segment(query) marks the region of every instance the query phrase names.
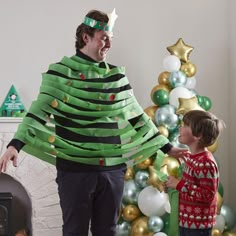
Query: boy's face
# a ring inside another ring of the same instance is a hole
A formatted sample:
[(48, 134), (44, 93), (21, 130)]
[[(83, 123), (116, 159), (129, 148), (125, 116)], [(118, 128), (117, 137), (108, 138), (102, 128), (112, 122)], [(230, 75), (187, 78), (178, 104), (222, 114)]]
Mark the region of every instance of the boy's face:
[(106, 58), (107, 53), (111, 47), (112, 45), (112, 41), (113, 35), (111, 32), (101, 31), (96, 31), (93, 37), (91, 37), (88, 35), (87, 34), (84, 36), (86, 41), (85, 49), (86, 54), (93, 59), (98, 62), (104, 61)]
[(191, 147), (193, 143), (194, 144), (198, 143), (199, 139), (197, 137), (193, 136), (191, 128), (183, 123), (180, 127), (179, 130), (179, 135), (178, 139), (181, 144), (184, 144), (190, 147), (190, 145)]

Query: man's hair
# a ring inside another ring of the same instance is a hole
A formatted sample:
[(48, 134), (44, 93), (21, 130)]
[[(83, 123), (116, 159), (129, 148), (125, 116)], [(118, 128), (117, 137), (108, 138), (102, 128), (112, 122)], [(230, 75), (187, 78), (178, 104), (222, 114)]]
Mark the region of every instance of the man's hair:
[(199, 141), (199, 144), (203, 147), (207, 147), (213, 144), (214, 143), (225, 126), (224, 122), (216, 117), (215, 115), (209, 112), (200, 110), (193, 110), (186, 113), (183, 118), (183, 123), (191, 128), (192, 132), (192, 134), (196, 137), (201, 137)]
[[(79, 25), (76, 31), (76, 40), (75, 45), (76, 51), (84, 47), (85, 46), (85, 42), (83, 40), (83, 36), (82, 38), (83, 33), (87, 33), (90, 37), (93, 37), (95, 32), (99, 30), (86, 25), (83, 23)], [(106, 13), (96, 10), (92, 10), (88, 12), (86, 16), (90, 18), (98, 21), (102, 23), (108, 23), (109, 18), (108, 17)]]

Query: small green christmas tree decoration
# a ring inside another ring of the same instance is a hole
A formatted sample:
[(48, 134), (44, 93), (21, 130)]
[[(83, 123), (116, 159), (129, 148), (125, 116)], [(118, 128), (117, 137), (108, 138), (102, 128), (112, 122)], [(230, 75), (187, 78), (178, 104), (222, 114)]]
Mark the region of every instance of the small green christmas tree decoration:
[(22, 117), (25, 115), (26, 111), (26, 110), (14, 86), (15, 85), (12, 85), (4, 101), (1, 106), (0, 111), (0, 116), (3, 117)]

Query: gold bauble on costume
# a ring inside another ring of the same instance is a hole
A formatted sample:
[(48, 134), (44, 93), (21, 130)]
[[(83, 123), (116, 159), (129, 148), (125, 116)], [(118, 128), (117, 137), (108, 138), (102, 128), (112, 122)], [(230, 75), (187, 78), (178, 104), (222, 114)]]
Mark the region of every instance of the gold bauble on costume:
[(160, 73), (158, 77), (158, 83), (164, 85), (169, 86), (169, 80), (170, 72), (166, 71), (165, 71), (161, 73)]
[(197, 70), (196, 66), (192, 63), (190, 61), (185, 63), (181, 66), (180, 70), (184, 72), (187, 76), (187, 77), (191, 77), (195, 75)]
[(195, 110), (204, 110), (198, 103), (197, 97), (195, 96), (191, 98), (181, 98), (177, 99), (179, 100), (179, 106), (177, 110), (176, 109), (176, 114), (178, 115), (182, 114), (183, 115), (187, 113), (188, 111)]
[(133, 179), (135, 174), (133, 168), (132, 167), (128, 167), (126, 171), (124, 179), (126, 180), (124, 181), (132, 180)]
[(189, 59), (189, 55), (193, 49), (193, 47), (186, 45), (182, 39), (181, 37), (174, 45), (167, 47), (167, 50), (172, 54), (170, 55), (174, 55), (178, 57), (181, 61), (183, 63), (187, 62)]
[(123, 208), (123, 213), (122, 213), (125, 220), (130, 222), (131, 221), (135, 220), (135, 219), (141, 215), (141, 211), (139, 209), (136, 205), (128, 205)]
[(149, 166), (149, 177), (147, 181), (147, 184), (150, 185), (151, 185), (156, 188), (161, 192), (165, 191), (164, 190), (164, 184), (158, 177), (158, 176), (155, 171), (154, 166)]
[(165, 156), (162, 162), (162, 165), (160, 170), (163, 174), (164, 173), (169, 176), (173, 176), (177, 178), (178, 176), (178, 172), (180, 165), (176, 158), (169, 156)]
[(167, 128), (163, 126), (158, 126), (158, 129), (161, 134), (166, 137), (170, 136), (169, 135), (169, 132)]
[(153, 236), (154, 234), (154, 233), (149, 231), (148, 228), (148, 223), (147, 225), (148, 219), (149, 218), (145, 216), (141, 216), (143, 217), (140, 217), (133, 222), (131, 226), (131, 236)]
[(150, 118), (153, 122), (154, 120), (155, 113), (158, 108), (158, 106), (154, 105), (147, 107), (144, 111)]

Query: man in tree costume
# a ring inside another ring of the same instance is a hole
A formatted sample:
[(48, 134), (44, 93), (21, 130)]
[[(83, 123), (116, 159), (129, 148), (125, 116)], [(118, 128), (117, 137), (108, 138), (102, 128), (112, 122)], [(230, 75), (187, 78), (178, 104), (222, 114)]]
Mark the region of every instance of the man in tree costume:
[(89, 225), (91, 221), (91, 233), (96, 236), (114, 236), (122, 198), (124, 182), (124, 174), (126, 170), (126, 162), (133, 159), (141, 161), (155, 154), (159, 149), (170, 155), (176, 156), (183, 150), (172, 147), (167, 138), (161, 135), (150, 119), (145, 113), (134, 97), (132, 89), (126, 76), (124, 68), (111, 65), (105, 62), (106, 55), (112, 45), (112, 30), (117, 16), (114, 9), (110, 15), (96, 10), (92, 10), (86, 15), (82, 24), (78, 26), (76, 33), (76, 55), (69, 57), (64, 57), (60, 62), (49, 65), (48, 71), (44, 73), (38, 97), (32, 104), (27, 114), (20, 125), (13, 139), (8, 145), (7, 150), (0, 161), (0, 171), (6, 171), (6, 167), (9, 160), (13, 160), (13, 165), (16, 166), (18, 151), (22, 150), (45, 161), (56, 165), (58, 189), (63, 216), (63, 236), (84, 236), (88, 234)]

